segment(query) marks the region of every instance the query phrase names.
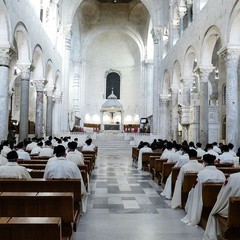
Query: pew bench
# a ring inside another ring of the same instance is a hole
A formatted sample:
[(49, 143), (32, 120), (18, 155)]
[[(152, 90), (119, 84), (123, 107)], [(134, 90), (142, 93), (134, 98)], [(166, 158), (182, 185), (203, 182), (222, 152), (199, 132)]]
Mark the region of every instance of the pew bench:
[(70, 240), (70, 237), (62, 237), (61, 218), (57, 217), (0, 217), (0, 239), (7, 240), (25, 240), (29, 239), (40, 240)]
[(156, 159), (154, 165), (154, 170), (153, 168), (154, 174), (154, 179), (156, 179), (157, 183), (160, 184), (161, 182), (161, 175), (163, 163), (167, 162), (167, 159)]
[(172, 182), (171, 180), (172, 187), (171, 185), (172, 189), (172, 195), (173, 195), (175, 187), (175, 186), (179, 172), (180, 172), (180, 167), (173, 167), (172, 170)]
[(149, 164), (151, 155), (152, 156), (158, 156), (156, 157), (160, 158), (161, 154), (160, 152), (143, 152), (142, 155), (142, 166), (144, 170), (147, 169), (149, 169)]
[(156, 160), (160, 160), (160, 157), (158, 156), (150, 156), (149, 161), (149, 171), (151, 175), (152, 173), (152, 180), (154, 180), (154, 168), (155, 162)]
[[(78, 220), (80, 216), (81, 206), (82, 197), (81, 190), (81, 180), (79, 179), (39, 179), (34, 179), (0, 179), (0, 192), (10, 192), (8, 191), (15, 192), (72, 192), (74, 197), (74, 211), (75, 211), (74, 215), (74, 219)], [(76, 229), (77, 223), (75, 220), (74, 225), (74, 232)]]
[(224, 239), (235, 240), (239, 240), (240, 232), (240, 220), (239, 216), (240, 210), (240, 197), (238, 196), (234, 196), (229, 198), (229, 202), (228, 217), (226, 218), (221, 216), (217, 214), (216, 217), (221, 229), (222, 237), (226, 238)]
[(217, 199), (218, 194), (222, 187), (223, 183), (209, 182), (205, 182), (207, 183), (203, 183), (202, 190), (203, 209), (202, 210), (201, 219), (199, 223), (199, 224), (204, 230), (206, 227), (207, 221), (210, 213)]
[(60, 193), (44, 192), (39, 193), (35, 192), (2, 192), (0, 195), (0, 217), (60, 217), (62, 226), (62, 235), (66, 237), (71, 237), (73, 231), (72, 226), (78, 220), (74, 218), (74, 208), (73, 193), (64, 192)]
[(167, 178), (168, 178), (172, 171), (173, 166), (174, 168), (175, 163), (170, 163), (164, 162), (166, 163), (163, 163), (161, 175), (161, 184), (164, 186), (166, 182)]

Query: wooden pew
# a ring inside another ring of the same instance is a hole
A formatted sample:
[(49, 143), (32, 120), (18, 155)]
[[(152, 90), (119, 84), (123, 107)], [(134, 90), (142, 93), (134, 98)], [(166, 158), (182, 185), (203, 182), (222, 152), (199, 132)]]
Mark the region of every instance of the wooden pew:
[(161, 182), (161, 175), (163, 163), (167, 162), (167, 159), (162, 159), (164, 160), (158, 159), (156, 159), (155, 162), (153, 172), (154, 170), (154, 179), (156, 179), (158, 184), (162, 183)]
[(48, 160), (44, 160), (46, 159), (42, 160), (35, 160), (37, 159), (31, 160), (27, 160), (19, 159), (17, 160), (18, 164), (47, 164)]
[(132, 158), (133, 162), (137, 162), (139, 150), (137, 147), (132, 147)]
[(161, 159), (157, 156), (150, 156), (149, 161), (149, 171), (152, 175), (152, 180), (154, 180), (154, 170), (155, 162), (156, 160), (160, 160)]
[(240, 168), (228, 167), (216, 167), (225, 174), (230, 174), (240, 172)]
[(156, 157), (160, 158), (161, 154), (160, 152), (146, 152), (142, 153), (142, 163), (143, 169), (149, 169), (148, 165), (149, 165), (151, 155), (152, 156), (158, 156)]
[(185, 173), (184, 175), (184, 179), (183, 181), (181, 195), (182, 203), (182, 207), (184, 208), (188, 197), (188, 193), (189, 193), (193, 186), (196, 181), (197, 177), (197, 173)]
[(204, 229), (206, 228), (207, 221), (210, 213), (217, 199), (218, 194), (223, 184), (224, 183), (207, 182), (205, 183), (203, 183), (202, 190), (203, 207), (202, 211), (201, 218), (199, 225)]
[(25, 240), (29, 239), (40, 240), (65, 240), (70, 239), (66, 237), (62, 238), (61, 222), (61, 218), (57, 217), (14, 217), (10, 218), (8, 217), (4, 218), (0, 218), (0, 239), (7, 240)]
[(174, 168), (175, 163), (170, 163), (164, 162), (166, 163), (163, 163), (161, 175), (161, 184), (164, 186), (166, 182), (167, 178), (168, 178), (172, 171), (173, 166)]
[(74, 208), (73, 193), (67, 192), (56, 193), (50, 192), (44, 192), (40, 193), (34, 192), (2, 192), (0, 196), (0, 216), (3, 217), (60, 217), (62, 222), (62, 232), (63, 236), (67, 237), (71, 237), (72, 233), (72, 224), (78, 220), (74, 218)]
[(96, 152), (90, 151), (82, 151), (82, 153), (84, 157), (85, 160), (85, 157), (89, 157), (87, 156), (92, 157), (92, 170), (94, 168), (96, 160)]
[(172, 188), (172, 194), (173, 196), (175, 186), (179, 172), (180, 172), (180, 167), (173, 167), (172, 170), (172, 182), (171, 180)]
[[(0, 179), (0, 192), (10, 192), (8, 191), (15, 192), (72, 192), (74, 195), (74, 203), (75, 215), (74, 219), (78, 219), (80, 215), (80, 209), (82, 197), (81, 192), (81, 180), (79, 179), (39, 179), (35, 178), (37, 179)], [(76, 229), (76, 223), (75, 221), (74, 230)]]
[(217, 214), (216, 216), (217, 218), (218, 223), (219, 222), (223, 238), (225, 239), (234, 240), (239, 240), (240, 232), (240, 220), (239, 216), (240, 210), (240, 197), (238, 196), (234, 196), (229, 198), (229, 204), (228, 217), (226, 218), (221, 216)]

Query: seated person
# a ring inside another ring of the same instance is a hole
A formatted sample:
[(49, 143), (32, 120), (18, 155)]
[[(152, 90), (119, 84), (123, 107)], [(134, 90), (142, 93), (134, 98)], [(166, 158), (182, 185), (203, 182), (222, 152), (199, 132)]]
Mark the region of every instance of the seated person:
[(40, 150), (39, 155), (39, 156), (46, 157), (52, 157), (53, 155), (53, 151), (51, 143), (52, 142), (48, 140), (46, 141), (45, 142), (45, 146)]
[(39, 155), (41, 148), (42, 150), (43, 142), (41, 141), (37, 143), (37, 146), (32, 149), (30, 155)]
[(12, 149), (8, 146), (9, 144), (7, 140), (5, 140), (5, 142), (4, 140), (2, 144), (3, 146), (3, 147), (1, 151), (1, 155), (4, 157), (7, 157), (7, 152), (8, 154), (11, 150)]
[(82, 151), (95, 151), (95, 146), (92, 142), (92, 139), (90, 138), (86, 140), (85, 143), (82, 148)]
[(37, 138), (33, 137), (31, 142), (28, 143), (26, 147), (26, 151), (31, 152), (33, 148), (37, 147)]
[(217, 200), (211, 212), (210, 213), (207, 223), (204, 235), (204, 240), (214, 240), (223, 239), (221, 235), (220, 227), (216, 218), (215, 215), (218, 214), (223, 217), (227, 218), (228, 216), (229, 197), (236, 196), (240, 196), (240, 173), (235, 173), (230, 175), (225, 184), (221, 189), (218, 195)]
[(139, 171), (142, 170), (142, 153), (149, 152), (153, 152), (151, 148), (150, 149), (149, 144), (148, 142), (144, 142), (143, 145), (143, 147), (139, 150), (138, 159), (138, 169)]
[(215, 160), (217, 160), (219, 156), (219, 154), (217, 152), (213, 150), (213, 145), (211, 144), (207, 144), (206, 147), (206, 154), (210, 154), (215, 156)]
[(194, 226), (198, 224), (200, 220), (201, 216), (203, 203), (202, 200), (202, 183), (209, 182), (218, 182), (223, 183), (225, 180), (225, 176), (222, 171), (218, 170), (215, 165), (214, 167), (215, 156), (210, 154), (206, 154), (203, 156), (203, 160), (205, 167), (203, 170), (198, 173), (195, 185), (193, 187), (189, 193), (185, 208), (185, 210), (187, 213), (185, 217), (180, 220), (190, 226)]
[(197, 157), (203, 157), (204, 153), (205, 154), (207, 153), (202, 149), (202, 145), (199, 141), (196, 145), (197, 149), (196, 147), (197, 155)]
[(72, 142), (68, 142), (68, 146), (66, 158), (71, 161), (75, 163), (79, 166), (84, 165), (84, 158), (82, 153), (78, 151), (76, 151), (77, 146), (77, 142), (73, 141)]
[(29, 173), (25, 167), (18, 165), (17, 161), (18, 157), (18, 155), (16, 151), (10, 151), (7, 155), (8, 163), (5, 165), (0, 166), (0, 178), (5, 178), (30, 179), (31, 177)]
[(229, 149), (229, 153), (234, 157), (237, 157), (236, 153), (237, 152), (233, 151), (234, 145), (231, 143), (228, 144)]
[(197, 173), (202, 170), (204, 169), (204, 168), (203, 164), (200, 164), (197, 159), (196, 161), (197, 155), (197, 151), (192, 149), (192, 151), (190, 148), (189, 153), (190, 161), (182, 166), (178, 175), (177, 178), (175, 186), (171, 203), (171, 208), (174, 209), (179, 207), (181, 208), (182, 201), (181, 196), (182, 185), (184, 180), (184, 174), (189, 172), (190, 173)]
[(230, 165), (234, 164), (235, 160), (233, 156), (229, 153), (229, 149), (228, 145), (223, 145), (222, 148), (223, 153), (218, 157), (218, 160), (216, 160), (217, 163), (222, 164), (232, 164)]
[(6, 165), (8, 162), (7, 158), (6, 158), (1, 155), (0, 156), (0, 167), (2, 165)]
[(81, 179), (81, 192), (83, 195), (83, 212), (86, 212), (86, 194), (87, 194), (85, 186), (82, 177), (81, 173), (78, 167), (74, 162), (67, 160), (65, 147), (63, 145), (59, 145), (54, 148), (54, 153), (56, 157), (49, 160), (45, 168), (44, 174), (43, 178), (48, 179), (57, 179), (61, 178), (66, 179)]
[(25, 147), (23, 142), (19, 142), (16, 147), (17, 151), (16, 151), (18, 155), (18, 159), (27, 160), (31, 160), (30, 154), (29, 153), (25, 151)]

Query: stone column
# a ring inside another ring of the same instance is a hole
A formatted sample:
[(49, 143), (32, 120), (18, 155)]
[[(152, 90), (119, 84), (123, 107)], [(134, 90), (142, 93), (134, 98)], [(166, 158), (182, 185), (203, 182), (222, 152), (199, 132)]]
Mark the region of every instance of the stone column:
[(184, 16), (185, 16), (187, 11), (187, 7), (185, 6), (179, 6), (180, 21), (180, 36), (182, 36), (184, 31), (184, 20), (183, 22)]
[(160, 122), (160, 137), (163, 139), (168, 139), (169, 123), (169, 118), (168, 103), (170, 96), (168, 95), (163, 95), (161, 94), (159, 99), (160, 107), (160, 112), (159, 116)]
[(187, 0), (187, 12), (188, 22), (188, 26), (191, 24), (192, 20), (192, 16), (191, 12), (192, 14), (193, 0)]
[(73, 109), (76, 115), (76, 116), (80, 117), (80, 80), (81, 76), (80, 76), (82, 61), (80, 58), (74, 60), (74, 73), (73, 84), (72, 88), (73, 92), (72, 96), (73, 100)]
[(29, 123), (29, 88), (30, 72), (30, 68), (31, 64), (30, 63), (26, 64), (22, 64), (20, 63), (18, 64), (17, 64), (19, 69), (21, 70), (21, 94), (20, 111), (20, 115), (19, 134), (19, 141), (23, 141), (24, 139), (28, 137), (28, 133), (29, 127), (28, 129)]
[(171, 128), (172, 132), (172, 136), (173, 140), (178, 140), (178, 125), (179, 121), (178, 116), (178, 99), (179, 87), (176, 85), (172, 85), (171, 88), (171, 102), (172, 120), (172, 124)]
[(63, 92), (62, 99), (62, 113), (61, 130), (65, 132), (68, 132), (69, 130), (68, 118), (69, 108), (69, 75), (71, 48), (71, 37), (72, 39), (71, 25), (69, 25), (64, 28), (64, 33), (63, 31), (64, 36), (64, 40), (63, 59), (63, 64), (62, 64), (64, 67), (62, 77), (63, 75), (62, 84), (62, 88)]
[(9, 86), (9, 75), (10, 55), (11, 53), (9, 48), (0, 48), (0, 81), (1, 85), (0, 98), (0, 112), (1, 112), (0, 116), (0, 120), (1, 124), (0, 125), (0, 142), (1, 140), (5, 140), (7, 139), (8, 129), (9, 109), (9, 90), (8, 92)]
[(42, 138), (43, 136), (43, 100), (44, 90), (46, 83), (46, 81), (44, 80), (34, 80), (34, 83), (36, 87), (36, 107), (35, 124), (35, 136), (38, 138)]
[(53, 108), (53, 95), (54, 87), (48, 87), (50, 88), (46, 91), (47, 99), (47, 104), (46, 121), (46, 134), (47, 136), (51, 136), (52, 134), (52, 122), (53, 112), (52, 114)]
[(152, 35), (154, 43), (154, 53), (153, 72), (153, 120), (152, 133), (154, 134), (158, 134), (159, 132), (159, 120), (158, 116), (159, 110), (159, 101), (156, 99), (159, 99), (159, 92), (160, 72), (160, 64), (162, 57), (162, 39), (161, 28), (159, 27), (154, 27), (152, 30)]
[(62, 92), (60, 91), (55, 91), (54, 94), (54, 102), (55, 100), (54, 107), (53, 124), (52, 131), (54, 136), (59, 136), (60, 138), (61, 133), (61, 129), (62, 111), (62, 106), (61, 108), (62, 102)]
[(226, 62), (226, 143), (230, 143), (230, 142), (235, 146), (235, 150), (236, 150), (239, 144), (238, 137), (238, 132), (239, 126), (238, 127), (239, 120), (238, 122), (239, 116), (238, 118), (239, 113), (238, 108), (238, 65), (240, 53), (240, 49), (237, 49), (233, 47), (229, 46), (229, 47), (221, 49), (218, 53)]
[(199, 133), (199, 139), (203, 146), (206, 146), (207, 142), (208, 143), (209, 123), (209, 114), (208, 110), (209, 104), (208, 99), (209, 101), (208, 95), (208, 91), (209, 75), (214, 69), (214, 67), (213, 66), (209, 66), (207, 67), (201, 67), (197, 69), (197, 74), (199, 75), (200, 91), (200, 110)]

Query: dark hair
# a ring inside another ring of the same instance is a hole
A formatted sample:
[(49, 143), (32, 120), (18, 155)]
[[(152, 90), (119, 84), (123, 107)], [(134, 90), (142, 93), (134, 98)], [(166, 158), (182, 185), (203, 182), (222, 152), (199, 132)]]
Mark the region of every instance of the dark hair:
[(68, 148), (69, 148), (73, 150), (75, 150), (77, 147), (77, 143), (74, 141), (68, 143)]
[(173, 148), (173, 146), (172, 142), (167, 142), (167, 146), (166, 147), (168, 150)]
[(24, 143), (23, 142), (19, 142), (16, 147), (17, 148), (23, 148), (24, 147)]
[(231, 143), (228, 144), (229, 149), (233, 149), (234, 147), (235, 146)]
[(18, 155), (16, 151), (11, 151), (7, 154), (7, 158), (9, 162), (13, 162), (17, 161), (18, 157)]
[(55, 147), (54, 148), (54, 155), (55, 153), (57, 157), (64, 156), (65, 155), (65, 151), (66, 151), (64, 146), (63, 145), (59, 145)]
[(228, 145), (223, 145), (221, 149), (222, 149), (222, 152), (229, 152), (229, 148)]
[(214, 161), (216, 160), (216, 156), (215, 156), (211, 154), (207, 154), (203, 155), (203, 161), (207, 163), (209, 164), (207, 165), (214, 165)]
[(37, 145), (39, 146), (43, 146), (43, 142), (41, 141), (42, 142), (38, 142)]
[(199, 142), (195, 144), (197, 145), (196, 146), (200, 148), (201, 148), (202, 144)]
[(196, 158), (194, 157), (197, 157), (197, 151), (193, 149), (189, 149), (188, 152), (190, 158), (192, 157)]

